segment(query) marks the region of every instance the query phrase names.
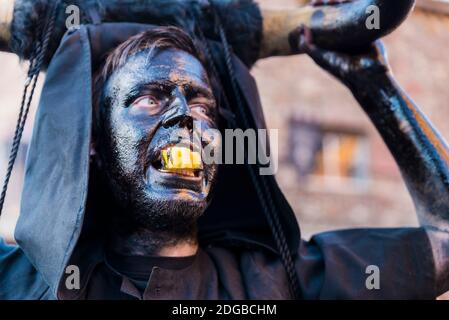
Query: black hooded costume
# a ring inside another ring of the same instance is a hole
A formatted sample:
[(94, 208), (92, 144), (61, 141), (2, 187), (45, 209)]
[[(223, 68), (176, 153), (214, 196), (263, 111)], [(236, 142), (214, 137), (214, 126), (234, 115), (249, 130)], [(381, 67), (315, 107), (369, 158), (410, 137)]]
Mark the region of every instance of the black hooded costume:
[[(71, 30), (66, 33), (49, 65), (28, 153), (20, 216), (15, 235), (18, 245), (13, 246), (0, 242), (0, 299), (292, 299), (292, 272), (297, 276), (299, 297), (307, 299), (392, 299), (401, 298), (434, 299), (436, 295), (434, 268), (431, 248), (424, 228), (394, 229), (366, 229), (329, 232), (315, 236), (308, 242), (302, 240), (295, 216), (272, 176), (251, 178), (249, 167), (241, 165), (221, 165), (213, 201), (199, 222), (200, 249), (196, 256), (186, 260), (184, 267), (174, 269), (155, 264), (145, 290), (142, 294), (131, 281), (108, 266), (104, 259), (102, 219), (107, 218), (95, 202), (95, 180), (90, 169), (89, 157), (92, 123), (92, 75), (104, 54), (133, 35), (153, 26), (148, 25), (125, 23), (101, 23), (81, 26), (78, 30)], [(266, 128), (256, 85), (248, 70), (250, 63), (243, 63), (233, 54), (230, 61), (250, 126), (254, 128)], [(226, 57), (221, 43), (211, 41), (210, 45), (222, 60), (217, 64), (223, 92), (232, 106), (236, 99), (224, 62)], [(81, 289), (69, 290), (65, 285), (67, 265), (77, 265), (81, 272)], [(380, 268), (380, 289), (369, 290), (366, 285), (367, 269), (371, 264)], [(284, 263), (286, 253), (291, 254), (292, 270)], [(279, 244), (279, 231), (285, 240), (284, 247), (280, 249)], [(267, 218), (266, 210), (277, 217)], [(233, 118), (231, 109), (227, 116)]]

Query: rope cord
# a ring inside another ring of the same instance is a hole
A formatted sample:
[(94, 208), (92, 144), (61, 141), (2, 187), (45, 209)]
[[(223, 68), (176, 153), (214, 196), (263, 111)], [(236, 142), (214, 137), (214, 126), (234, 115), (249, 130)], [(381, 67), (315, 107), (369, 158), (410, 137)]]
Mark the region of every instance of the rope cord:
[(39, 76), (47, 51), (49, 41), (53, 32), (56, 19), (57, 10), (59, 5), (59, 1), (55, 1), (53, 4), (46, 21), (44, 28), (38, 31), (38, 34), (41, 33), (41, 39), (37, 43), (30, 57), (30, 63), (22, 96), (20, 108), (10, 152), (8, 164), (4, 181), (0, 198), (0, 216), (1, 216), (3, 209), (9, 183), (20, 146), (22, 136), (32, 101)]
[[(280, 222), (279, 217), (266, 180), (261, 176), (259, 180), (255, 168), (247, 162), (248, 169), (263, 209), (273, 233), (274, 239), (280, 253), (282, 261), (288, 277), (292, 296), (296, 299), (301, 299), (302, 295), (300, 289), (298, 276), (295, 269), (293, 259), (290, 251)], [(241, 95), (238, 86), (233, 64), (232, 63), (231, 48), (227, 40), (225, 32), (219, 16), (214, 9), (214, 15), (220, 38), (224, 49), (226, 66), (228, 71), (232, 88), (234, 93), (239, 115), (245, 128), (250, 128), (250, 122), (246, 114)]]

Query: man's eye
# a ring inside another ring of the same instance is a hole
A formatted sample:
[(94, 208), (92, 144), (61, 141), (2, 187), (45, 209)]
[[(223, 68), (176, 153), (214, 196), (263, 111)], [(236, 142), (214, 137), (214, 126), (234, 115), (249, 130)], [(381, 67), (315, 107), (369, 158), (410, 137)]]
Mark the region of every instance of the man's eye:
[(190, 107), (192, 111), (200, 115), (207, 116), (208, 116), (208, 109), (206, 105), (201, 104), (197, 104)]
[(131, 105), (133, 107), (148, 108), (152, 110), (157, 109), (158, 109), (160, 104), (158, 100), (151, 96), (144, 96), (135, 100)]

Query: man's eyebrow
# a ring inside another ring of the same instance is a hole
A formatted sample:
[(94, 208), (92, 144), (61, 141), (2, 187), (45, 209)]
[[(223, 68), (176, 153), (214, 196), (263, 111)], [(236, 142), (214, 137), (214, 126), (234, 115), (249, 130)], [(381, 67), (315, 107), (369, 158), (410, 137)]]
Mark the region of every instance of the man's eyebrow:
[(128, 106), (136, 99), (152, 90), (163, 91), (170, 92), (175, 87), (172, 83), (170, 84), (165, 81), (152, 81), (148, 83), (139, 83), (132, 86), (125, 95), (124, 102), (124, 106)]
[(138, 85), (140, 86), (140, 90), (151, 89), (157, 89), (163, 91), (171, 91), (175, 88), (177, 84), (174, 82), (170, 80), (155, 80), (150, 82)]
[(147, 89), (158, 89), (162, 91), (171, 91), (178, 86), (182, 87), (184, 91), (186, 96), (189, 97), (196, 95), (200, 95), (206, 98), (210, 99), (214, 99), (214, 96), (210, 88), (203, 84), (196, 81), (176, 81), (164, 79), (165, 80), (155, 80), (145, 84), (141, 84), (137, 86), (139, 91)]
[(139, 83), (131, 87), (127, 95), (127, 96), (132, 97), (141, 94), (146, 91), (149, 90), (157, 90), (171, 92), (176, 86), (177, 85), (173, 82), (168, 80), (154, 80), (154, 81), (143, 83)]
[(130, 88), (129, 92), (126, 95), (126, 105), (130, 104), (133, 100), (137, 98), (141, 95), (145, 93), (145, 91), (154, 90), (170, 93), (175, 88), (178, 86), (182, 86), (185, 93), (187, 99), (193, 98), (196, 96), (201, 96), (209, 100), (215, 101), (215, 98), (211, 89), (203, 84), (197, 83), (198, 82), (183, 81), (182, 83), (170, 80), (165, 79), (163, 80), (155, 80), (150, 82), (137, 84)]
[(202, 96), (206, 98), (211, 100), (215, 100), (215, 98), (211, 89), (203, 85), (193, 84), (192, 85), (191, 83), (184, 86), (184, 90), (187, 97), (193, 97), (196, 95)]

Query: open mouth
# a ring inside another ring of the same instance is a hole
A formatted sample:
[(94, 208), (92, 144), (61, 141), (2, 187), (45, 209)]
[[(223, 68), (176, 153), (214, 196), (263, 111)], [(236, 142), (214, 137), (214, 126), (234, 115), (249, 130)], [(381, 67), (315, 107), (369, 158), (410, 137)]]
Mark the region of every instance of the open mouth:
[(146, 174), (148, 182), (153, 185), (160, 185), (174, 189), (188, 189), (197, 192), (202, 192), (205, 188), (207, 184), (207, 180), (200, 152), (194, 150), (193, 145), (184, 145), (182, 146), (178, 145), (167, 145), (155, 151), (153, 154), (152, 160)]
[(192, 146), (166, 146), (160, 150), (156, 159), (152, 162), (152, 166), (157, 170), (163, 173), (169, 173), (189, 177), (200, 177), (203, 171), (203, 166), (200, 152), (194, 151)]

